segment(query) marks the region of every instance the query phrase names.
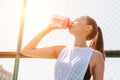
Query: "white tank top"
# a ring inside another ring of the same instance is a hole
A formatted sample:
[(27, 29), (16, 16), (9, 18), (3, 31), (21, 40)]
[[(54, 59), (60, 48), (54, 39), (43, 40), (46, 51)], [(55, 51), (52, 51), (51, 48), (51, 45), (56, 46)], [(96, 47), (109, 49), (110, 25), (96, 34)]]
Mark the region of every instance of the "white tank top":
[(63, 49), (60, 53), (56, 62), (54, 72), (55, 70), (54, 75), (54, 80), (83, 80), (85, 75), (86, 71), (87, 70), (90, 59), (93, 52), (93, 50), (91, 48), (85, 47), (84, 48), (80, 47), (67, 47)]

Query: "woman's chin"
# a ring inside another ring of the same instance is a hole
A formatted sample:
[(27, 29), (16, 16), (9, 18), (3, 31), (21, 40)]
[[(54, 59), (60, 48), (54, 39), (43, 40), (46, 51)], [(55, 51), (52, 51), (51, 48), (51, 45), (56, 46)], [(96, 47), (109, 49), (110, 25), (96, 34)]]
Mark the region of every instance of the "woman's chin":
[(72, 30), (70, 29), (69, 28), (69, 33), (72, 34), (73, 34)]

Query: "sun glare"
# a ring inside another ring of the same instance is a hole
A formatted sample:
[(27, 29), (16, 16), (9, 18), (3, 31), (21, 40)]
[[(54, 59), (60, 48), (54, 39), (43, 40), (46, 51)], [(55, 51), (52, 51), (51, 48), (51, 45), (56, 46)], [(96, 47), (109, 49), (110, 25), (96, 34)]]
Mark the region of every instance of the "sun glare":
[[(38, 4), (33, 1), (28, 1), (26, 11), (25, 23), (27, 23), (24, 25), (31, 27), (29, 26), (33, 27), (34, 25), (34, 29), (36, 25), (36, 27), (39, 26), (43, 26), (48, 24), (49, 18), (51, 14), (50, 14), (48, 9), (47, 11), (47, 9), (44, 5)], [(42, 27), (41, 28), (42, 30)]]

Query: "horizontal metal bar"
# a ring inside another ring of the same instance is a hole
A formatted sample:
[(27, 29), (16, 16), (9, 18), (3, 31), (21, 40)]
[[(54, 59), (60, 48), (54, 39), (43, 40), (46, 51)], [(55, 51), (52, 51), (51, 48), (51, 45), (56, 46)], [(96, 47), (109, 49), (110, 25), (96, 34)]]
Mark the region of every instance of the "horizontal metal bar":
[(22, 58), (31, 58), (33, 57), (29, 57), (21, 54), (22, 53), (16, 54), (16, 52), (0, 52), (0, 58), (16, 58), (16, 55), (19, 55), (21, 59)]
[[(12, 52), (8, 51), (6, 52), (0, 52), (0, 58), (15, 58), (16, 56), (16, 52)], [(107, 50), (106, 52), (105, 50), (106, 57), (120, 57), (120, 50), (113, 51), (111, 50)], [(21, 57), (19, 58), (32, 58), (34, 57), (30, 57), (20, 54), (22, 53), (17, 54)]]
[(107, 50), (106, 52), (105, 50), (106, 57), (116, 57), (114, 58), (120, 57), (120, 50)]

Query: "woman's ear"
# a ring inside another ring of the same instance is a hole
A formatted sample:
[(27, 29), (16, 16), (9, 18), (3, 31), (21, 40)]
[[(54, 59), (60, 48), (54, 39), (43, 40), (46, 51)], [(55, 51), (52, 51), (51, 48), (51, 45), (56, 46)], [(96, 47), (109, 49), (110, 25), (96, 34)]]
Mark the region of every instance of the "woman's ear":
[(87, 31), (91, 31), (92, 29), (92, 25), (88, 25), (86, 26), (85, 27), (86, 32)]

